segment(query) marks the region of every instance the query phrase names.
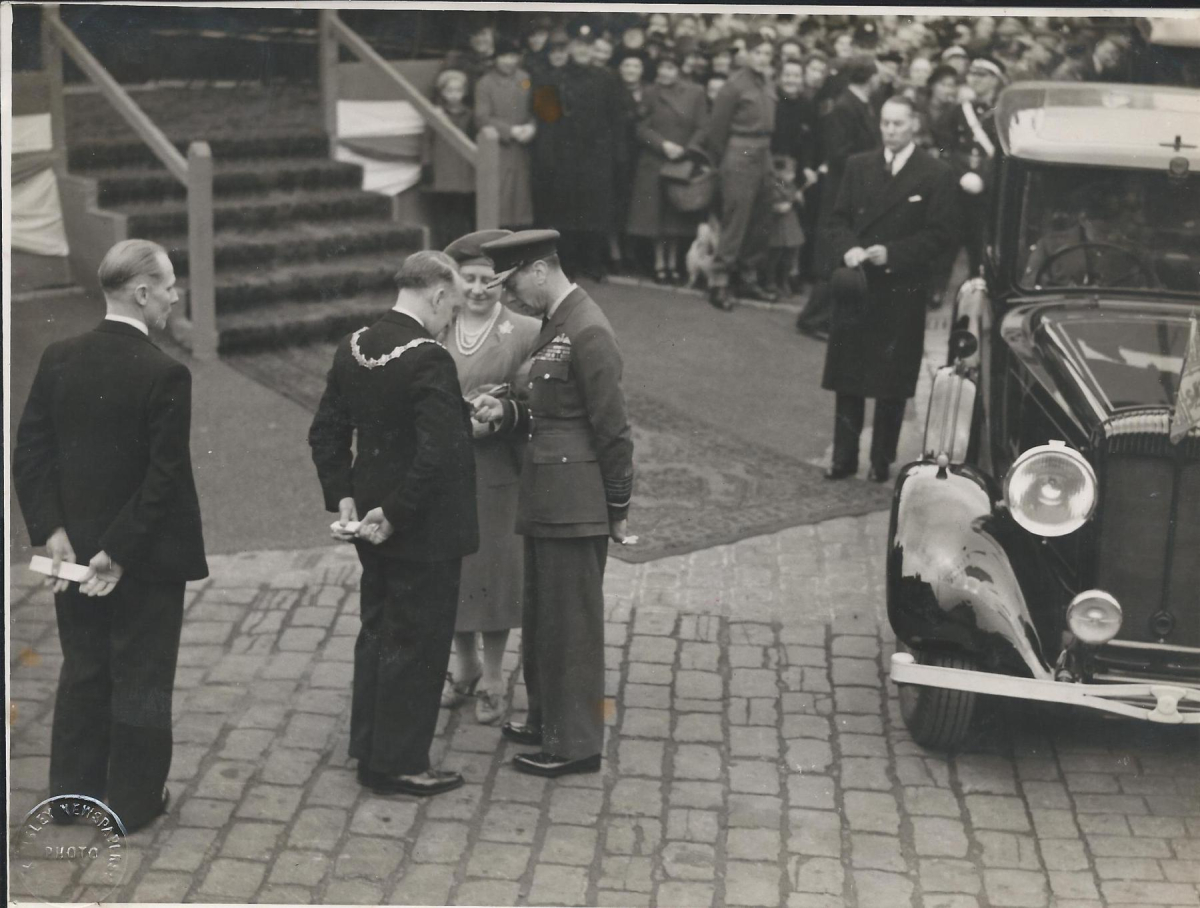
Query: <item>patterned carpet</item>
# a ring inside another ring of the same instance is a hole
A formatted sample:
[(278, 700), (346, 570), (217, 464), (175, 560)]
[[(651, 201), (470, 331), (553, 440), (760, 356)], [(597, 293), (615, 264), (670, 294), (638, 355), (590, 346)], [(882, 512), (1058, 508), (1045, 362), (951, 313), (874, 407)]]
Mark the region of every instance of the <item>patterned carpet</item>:
[[(818, 468), (707, 425), (701, 425), (669, 403), (636, 391), (626, 394), (635, 442), (636, 487), (629, 528), (641, 538), (637, 547), (613, 546), (610, 554), (627, 562), (642, 562), (719, 545), (797, 525), (886, 509), (890, 505), (891, 488), (854, 480), (836, 483), (825, 482)], [(334, 346), (322, 344), (225, 358), (230, 366), (314, 412), (321, 397)]]

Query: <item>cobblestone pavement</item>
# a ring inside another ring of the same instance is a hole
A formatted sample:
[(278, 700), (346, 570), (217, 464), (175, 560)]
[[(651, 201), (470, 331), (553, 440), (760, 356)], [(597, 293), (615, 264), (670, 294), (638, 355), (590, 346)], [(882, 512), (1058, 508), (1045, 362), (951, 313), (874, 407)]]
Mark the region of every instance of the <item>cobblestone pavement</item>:
[[(830, 521), (648, 564), (608, 563), (606, 648), (610, 730), (602, 773), (548, 781), (517, 774), (508, 763), (516, 750), (466, 709), (442, 715), (434, 757), (467, 776), (464, 789), (425, 801), (373, 796), (357, 786), (346, 750), (352, 651), (357, 627), (357, 564), (349, 547), (214, 557), (211, 579), (189, 588), (175, 703), (175, 752), (170, 815), (132, 837), (132, 872), (116, 897), (133, 901), (664, 906), (906, 907), (1200, 905), (1200, 780), (1195, 734), (999, 705), (984, 716), (970, 753), (950, 759), (916, 748), (903, 729), (885, 666), (894, 646), (882, 611), (884, 514)], [(12, 596), (11, 815), (14, 822), (40, 798), (45, 783), (54, 682), (61, 663), (49, 594), (18, 568)], [(507, 664), (516, 715), (525, 707), (515, 635)]]

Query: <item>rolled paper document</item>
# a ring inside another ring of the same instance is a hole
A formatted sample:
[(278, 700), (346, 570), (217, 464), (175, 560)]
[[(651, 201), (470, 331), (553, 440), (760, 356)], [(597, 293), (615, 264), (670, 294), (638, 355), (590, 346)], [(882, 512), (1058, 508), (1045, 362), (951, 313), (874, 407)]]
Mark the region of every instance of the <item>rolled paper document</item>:
[(55, 579), (63, 579), (73, 582), (82, 582), (87, 578), (89, 571), (88, 565), (64, 561), (60, 562), (57, 575), (53, 571), (53, 560), (47, 556), (35, 555), (31, 558), (30, 569), (34, 571), (51, 577)]
[(360, 525), (360, 521), (350, 521), (343, 525), (340, 521), (334, 521), (330, 527), (332, 531), (350, 534), (356, 533)]

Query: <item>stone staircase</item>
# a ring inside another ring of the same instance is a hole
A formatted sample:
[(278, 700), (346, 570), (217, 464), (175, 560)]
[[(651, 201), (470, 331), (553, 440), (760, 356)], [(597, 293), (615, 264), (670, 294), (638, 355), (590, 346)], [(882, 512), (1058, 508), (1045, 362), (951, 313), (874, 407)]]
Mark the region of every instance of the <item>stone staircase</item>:
[[(374, 319), (394, 303), (393, 276), (405, 255), (424, 246), (424, 228), (393, 222), (391, 198), (361, 190), (361, 168), (329, 159), (327, 135), (291, 129), (242, 137), (209, 139), (214, 158), (214, 214), (217, 318), (220, 352), (227, 353), (333, 339)], [(129, 236), (155, 240), (168, 249), (182, 289), (186, 287), (188, 270), (186, 191), (142, 143), (124, 139), (69, 142), (68, 171), (97, 182), (99, 207), (126, 215)], [(186, 154), (186, 140), (175, 144)]]

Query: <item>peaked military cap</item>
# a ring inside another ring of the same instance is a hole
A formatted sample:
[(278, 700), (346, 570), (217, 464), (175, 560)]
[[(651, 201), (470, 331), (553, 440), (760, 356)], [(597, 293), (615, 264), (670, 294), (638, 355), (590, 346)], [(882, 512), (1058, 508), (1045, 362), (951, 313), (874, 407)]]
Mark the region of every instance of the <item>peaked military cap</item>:
[(488, 286), (499, 286), (518, 269), (538, 260), (557, 254), (557, 242), (560, 237), (559, 231), (542, 229), (520, 231), (483, 244), (481, 251), (493, 261), (496, 275)]

